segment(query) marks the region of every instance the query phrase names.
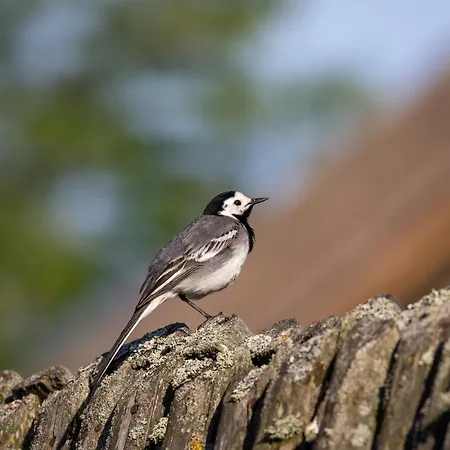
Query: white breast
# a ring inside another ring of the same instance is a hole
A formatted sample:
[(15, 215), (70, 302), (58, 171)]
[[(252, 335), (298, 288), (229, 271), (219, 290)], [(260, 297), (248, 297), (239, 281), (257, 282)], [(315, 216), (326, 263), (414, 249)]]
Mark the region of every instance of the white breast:
[(185, 292), (189, 299), (196, 299), (201, 298), (213, 292), (219, 291), (230, 285), (236, 278), (239, 274), (248, 254), (248, 249), (246, 245), (240, 245), (234, 249), (233, 253), (226, 263), (220, 266), (214, 271), (206, 269), (204, 270), (200, 270), (189, 277), (179, 285), (180, 290)]

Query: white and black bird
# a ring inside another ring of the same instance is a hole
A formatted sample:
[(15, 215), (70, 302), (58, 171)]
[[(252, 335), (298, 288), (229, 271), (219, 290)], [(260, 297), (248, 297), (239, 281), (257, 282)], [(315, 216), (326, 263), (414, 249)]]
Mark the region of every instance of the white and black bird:
[(238, 191), (228, 191), (218, 195), (209, 202), (202, 215), (173, 237), (156, 255), (149, 267), (147, 276), (140, 290), (140, 299), (131, 318), (109, 352), (99, 365), (97, 373), (92, 385), (93, 389), (100, 383), (110, 364), (128, 337), (139, 323), (163, 302), (171, 298), (178, 297), (207, 318), (212, 317), (192, 302), (215, 292), (222, 290), (231, 284), (239, 274), (248, 255), (253, 249), (256, 234), (247, 221), (255, 205), (267, 200), (269, 198), (250, 198)]

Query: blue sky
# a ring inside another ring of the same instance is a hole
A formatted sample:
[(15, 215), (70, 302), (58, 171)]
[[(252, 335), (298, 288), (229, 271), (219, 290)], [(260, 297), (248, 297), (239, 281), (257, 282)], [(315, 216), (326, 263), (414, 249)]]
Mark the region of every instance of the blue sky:
[(273, 22), (262, 30), (259, 41), (253, 51), (252, 65), (257, 75), (268, 78), (292, 78), (321, 72), (340, 67), (353, 70), (356, 75), (372, 86), (381, 89), (403, 89), (416, 85), (426, 77), (435, 62), (447, 53), (450, 40), (450, 2), (443, 0), (431, 0), (426, 2), (414, 0), (366, 0), (362, 2), (351, 0), (314, 0), (307, 3), (289, 1)]

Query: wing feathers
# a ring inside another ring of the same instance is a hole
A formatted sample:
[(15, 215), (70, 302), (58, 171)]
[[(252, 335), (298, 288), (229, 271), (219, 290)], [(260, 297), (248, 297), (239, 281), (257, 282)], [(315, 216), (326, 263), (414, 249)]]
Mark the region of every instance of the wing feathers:
[(165, 284), (167, 284), (176, 274), (181, 272), (186, 264), (183, 258), (177, 258), (169, 263), (169, 264), (164, 271), (155, 281), (154, 286), (152, 292), (153, 293), (163, 288)]
[(199, 248), (196, 252), (186, 258), (193, 259), (198, 262), (202, 263), (214, 257), (223, 250), (229, 246), (231, 242), (237, 234), (238, 230), (234, 228), (221, 236), (213, 239)]
[(172, 289), (181, 281), (193, 272), (200, 266), (215, 256), (228, 247), (238, 233), (238, 228), (234, 227), (228, 230), (220, 236), (212, 239), (196, 249), (190, 248), (186, 249), (186, 254), (177, 257), (168, 262), (165, 268), (159, 276), (153, 281), (152, 278), (152, 267), (150, 266), (148, 275), (140, 290), (141, 298), (135, 309), (139, 310), (147, 305), (155, 298), (168, 292)]
[(154, 299), (165, 294), (169, 292), (181, 282), (185, 278), (197, 269), (197, 266), (193, 265), (189, 267), (184, 267), (180, 270), (172, 275), (160, 286), (151, 290), (148, 294), (143, 294), (136, 307), (134, 311), (137, 311), (147, 307)]

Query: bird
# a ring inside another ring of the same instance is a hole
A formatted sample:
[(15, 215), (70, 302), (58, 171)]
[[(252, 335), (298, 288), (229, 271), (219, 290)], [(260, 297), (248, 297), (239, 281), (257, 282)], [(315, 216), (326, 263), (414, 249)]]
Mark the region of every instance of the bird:
[(149, 265), (147, 275), (139, 291), (139, 300), (130, 319), (110, 350), (100, 363), (93, 381), (91, 393), (100, 385), (105, 374), (121, 347), (139, 323), (166, 300), (177, 297), (193, 308), (208, 320), (211, 316), (193, 302), (226, 288), (237, 278), (249, 253), (254, 249), (255, 233), (248, 221), (254, 206), (266, 201), (269, 197), (248, 197), (241, 192), (233, 190), (218, 194), (208, 203), (201, 215), (178, 233), (161, 248)]

